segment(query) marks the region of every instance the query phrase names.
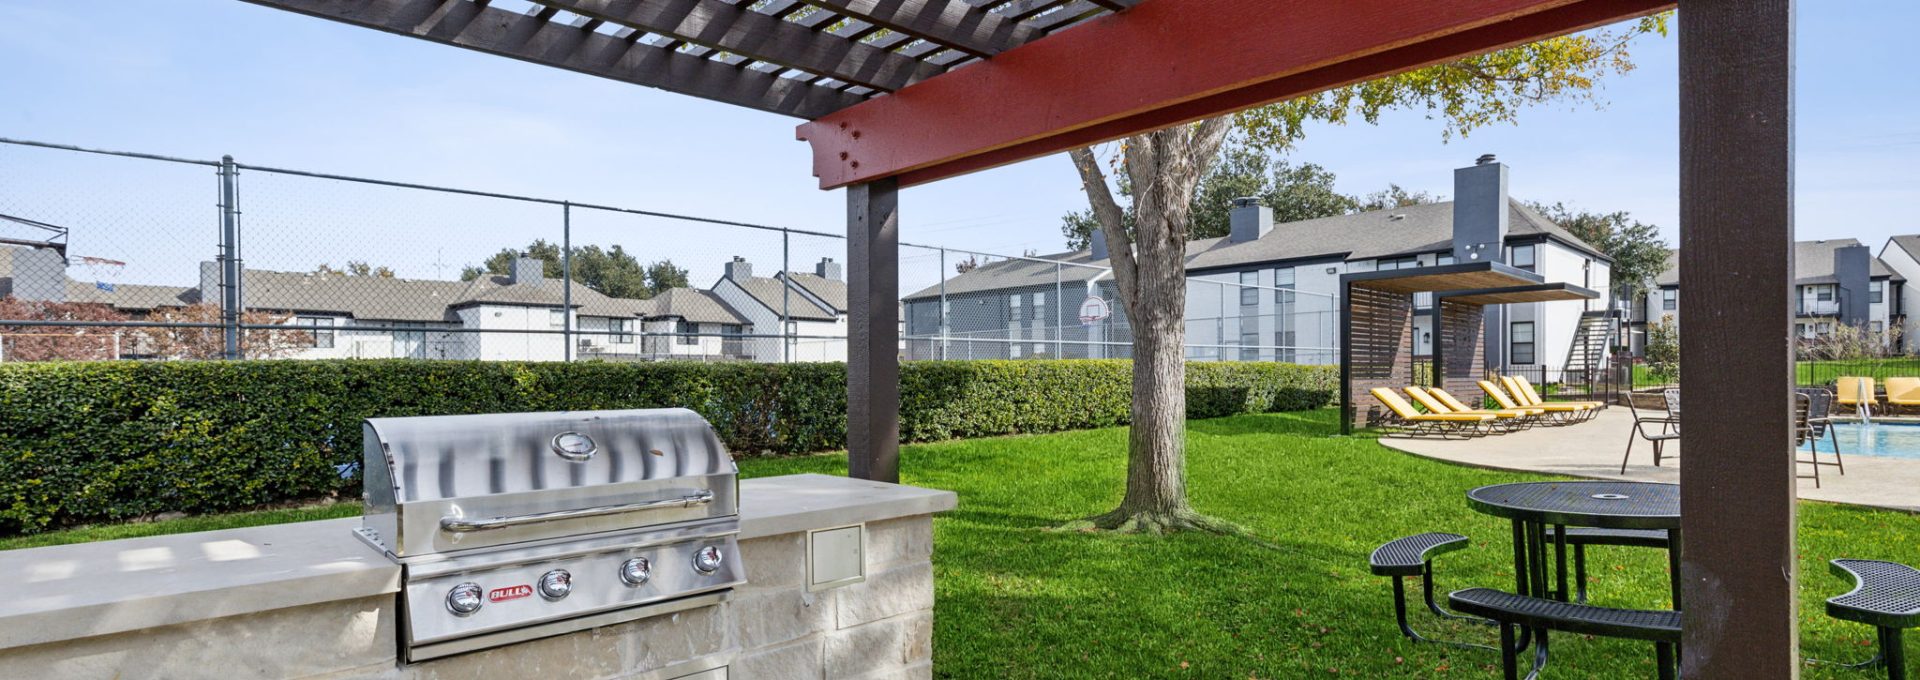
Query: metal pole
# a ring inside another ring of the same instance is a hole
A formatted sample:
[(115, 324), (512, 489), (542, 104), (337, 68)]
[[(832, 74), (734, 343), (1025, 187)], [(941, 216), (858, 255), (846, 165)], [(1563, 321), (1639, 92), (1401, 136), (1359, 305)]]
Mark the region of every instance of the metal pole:
[(1054, 304), (1055, 318), (1055, 325), (1054, 329), (1055, 345), (1054, 358), (1064, 358), (1063, 353), (1064, 322), (1062, 317), (1064, 302), (1062, 287), (1062, 265), (1055, 263), (1056, 276)]
[(239, 339), (239, 306), (241, 302), (239, 291), (238, 227), (235, 206), (235, 176), (237, 172), (232, 156), (223, 156), (219, 172), (221, 229), (220, 240), (221, 294), (220, 298), (223, 345), (223, 359), (234, 360), (241, 358)]
[(562, 202), (563, 219), (562, 250), (563, 273), (563, 361), (572, 361), (574, 349), (573, 330), (572, 279), (571, 258), (572, 254), (570, 216), (572, 204)]
[(939, 281), (940, 293), (938, 315), (939, 349), (939, 358), (943, 360), (948, 359), (948, 338), (950, 331), (950, 320), (948, 316), (948, 301), (946, 288), (947, 278), (947, 252), (945, 248), (939, 248)]
[(790, 306), (791, 290), (790, 236), (788, 232), (782, 231), (782, 258), (783, 262), (781, 275), (783, 295), (781, 317), (782, 353), (783, 363), (791, 363), (794, 340), (791, 336)]

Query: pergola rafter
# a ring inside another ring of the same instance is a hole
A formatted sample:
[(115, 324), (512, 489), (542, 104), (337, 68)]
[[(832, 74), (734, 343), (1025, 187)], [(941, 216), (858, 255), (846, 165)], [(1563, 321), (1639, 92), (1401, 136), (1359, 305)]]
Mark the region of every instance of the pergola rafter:
[(844, 17), (854, 18), (978, 57), (990, 57), (1018, 46), (1040, 36), (1041, 32), (1016, 20), (961, 0), (803, 0), (808, 4)]

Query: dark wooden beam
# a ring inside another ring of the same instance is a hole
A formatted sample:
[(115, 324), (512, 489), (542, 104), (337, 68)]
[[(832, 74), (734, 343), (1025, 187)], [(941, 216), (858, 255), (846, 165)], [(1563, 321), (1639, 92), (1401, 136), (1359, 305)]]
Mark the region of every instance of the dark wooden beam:
[(891, 175), (910, 186), (1327, 89), (1672, 8), (1673, 0), (1352, 0), (1336, 3), (1319, 0), (1151, 0), (1120, 14), (1105, 15), (1001, 54), (983, 64), (955, 70), (801, 126), (797, 135), (814, 146), (814, 173), (827, 189)]
[(1682, 677), (1709, 679), (1797, 678), (1795, 513), (1796, 477), (1791, 389), (1795, 386), (1792, 337), (1793, 217), (1793, 0), (1686, 0), (1678, 30), (1680, 63), (1680, 269), (1686, 309), (1694, 311), (1680, 342), (1688, 423), (1683, 433), (1681, 566), (1684, 634)]
[(803, 0), (807, 3), (843, 16), (860, 19), (892, 30), (981, 57), (990, 57), (1040, 37), (1040, 33), (1009, 17), (990, 12), (960, 0)]
[(478, 51), (774, 113), (812, 119), (865, 100), (860, 96), (775, 76), (547, 20), (539, 16), (506, 11), (463, 0), (245, 0), (252, 3), (387, 32), (468, 48)]
[(815, 30), (739, 5), (713, 0), (536, 0), (580, 15), (637, 28), (697, 44), (730, 51), (756, 60), (802, 70), (883, 91), (892, 91), (944, 71), (939, 67), (829, 33)]
[(898, 184), (892, 179), (883, 179), (848, 187), (847, 263), (849, 316), (847, 369), (848, 387), (847, 444), (851, 477), (897, 483), (899, 479), (899, 395)]

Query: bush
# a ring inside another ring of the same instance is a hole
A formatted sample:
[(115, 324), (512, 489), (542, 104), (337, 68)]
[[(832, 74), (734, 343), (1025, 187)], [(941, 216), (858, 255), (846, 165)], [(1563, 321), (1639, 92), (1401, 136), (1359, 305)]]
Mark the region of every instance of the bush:
[[(683, 406), (705, 415), (736, 455), (784, 455), (838, 449), (845, 441), (845, 368), (843, 364), (549, 363), (350, 360), (318, 361), (33, 363), (0, 366), (0, 533), (30, 532), (81, 521), (122, 519), (170, 511), (224, 511), (334, 494), (358, 495), (362, 419), (389, 416)], [(1126, 361), (909, 362), (902, 366), (902, 440), (921, 441), (1109, 426), (1127, 423), (1131, 375)], [(1198, 417), (1316, 408), (1332, 400), (1337, 369), (1265, 363), (1190, 364), (1189, 416)]]

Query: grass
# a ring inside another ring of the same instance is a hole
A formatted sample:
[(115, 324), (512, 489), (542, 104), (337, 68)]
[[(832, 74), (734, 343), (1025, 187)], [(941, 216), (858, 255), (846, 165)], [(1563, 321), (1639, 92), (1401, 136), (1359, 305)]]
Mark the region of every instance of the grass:
[(361, 514), (361, 505), (355, 502), (341, 502), (280, 509), (196, 516), (150, 522), (82, 526), (57, 531), (0, 538), (0, 550), (6, 550), (142, 537), (357, 516)]
[[(1920, 358), (1898, 357), (1890, 358), (1847, 360), (1809, 360), (1796, 362), (1796, 383), (1805, 386), (1820, 386), (1831, 385), (1836, 378), (1843, 376), (1871, 377), (1882, 383), (1890, 376), (1911, 376), (1920, 377)], [(1640, 388), (1675, 384), (1671, 378), (1660, 378), (1652, 375), (1649, 366), (1636, 363), (1633, 367), (1633, 384)]]
[[(1118, 501), (1124, 479), (1126, 432), (1112, 429), (910, 446), (903, 451), (904, 482), (959, 492), (961, 508), (936, 518), (935, 670), (943, 678), (1097, 678), (1494, 677), (1497, 658), (1490, 653), (1411, 644), (1393, 629), (1389, 583), (1366, 573), (1365, 556), (1379, 542), (1418, 531), (1443, 530), (1472, 535), (1476, 547), (1442, 558), (1439, 588), (1512, 584), (1506, 523), (1467, 509), (1463, 492), (1476, 486), (1541, 477), (1452, 466), (1395, 452), (1366, 437), (1338, 438), (1334, 411), (1237, 417), (1189, 423), (1190, 487), (1197, 508), (1251, 529), (1251, 539), (1195, 534), (1159, 538), (1052, 530), (1066, 521), (1108, 510)], [(1821, 600), (1846, 588), (1824, 568), (1836, 556), (1889, 559), (1920, 565), (1920, 516), (1805, 502), (1800, 513), (1801, 629), (1805, 654), (1852, 661), (1870, 654), (1871, 629), (1826, 618)], [(1631, 607), (1665, 607), (1668, 580), (1663, 554), (1647, 549), (1594, 548), (1589, 553), (1595, 603)], [(1651, 678), (1652, 649), (1645, 643), (1556, 636), (1550, 677)], [(354, 514), (352, 503), (332, 507), (128, 525), (137, 535), (299, 519), (273, 513)], [(754, 477), (810, 472), (844, 474), (844, 457), (831, 455), (741, 461), (743, 476)], [(1492, 642), (1491, 628), (1449, 626), (1425, 614), (1415, 625), (1446, 636)], [(1811, 667), (1808, 678), (1874, 678), (1881, 672)], [(102, 527), (33, 537), (117, 538), (119, 527)], [(1920, 654), (1920, 643), (1909, 641), (1910, 657)]]

